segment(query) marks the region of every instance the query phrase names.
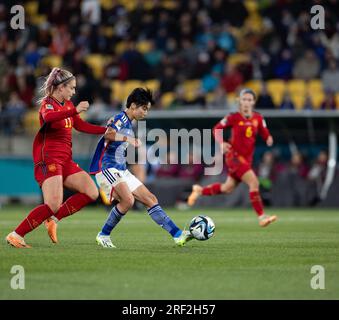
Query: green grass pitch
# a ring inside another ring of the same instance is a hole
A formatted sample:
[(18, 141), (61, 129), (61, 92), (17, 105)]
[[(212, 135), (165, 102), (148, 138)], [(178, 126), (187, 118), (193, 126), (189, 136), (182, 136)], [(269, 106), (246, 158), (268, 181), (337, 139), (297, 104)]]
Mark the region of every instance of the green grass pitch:
[[(181, 228), (194, 216), (198, 214), (208, 215), (215, 221), (216, 229), (214, 237), (207, 241), (192, 241), (183, 248), (175, 247), (174, 243), (167, 233), (156, 225), (145, 212), (130, 212), (113, 232), (112, 240), (118, 248), (113, 250), (96, 246), (95, 237), (106, 218), (107, 212), (100, 206), (88, 208), (77, 214), (62, 221), (59, 225), (58, 233), (60, 243), (55, 246), (51, 243), (43, 226), (27, 236), (26, 241), (34, 248), (22, 250), (10, 247), (5, 243), (4, 238), (28, 212), (28, 207), (9, 206), (0, 209), (0, 299), (339, 299), (339, 213), (334, 210), (319, 209), (315, 210), (273, 210), (279, 217), (279, 221), (264, 229), (259, 227), (254, 214), (251, 210), (243, 209), (212, 210), (198, 209), (185, 211), (167, 210), (168, 213)], [(10, 272), (12, 265), (23, 265), (25, 272), (25, 290), (11, 290), (10, 281), (13, 276)], [(312, 265), (322, 265), (325, 269), (325, 289), (311, 289), (311, 269)]]

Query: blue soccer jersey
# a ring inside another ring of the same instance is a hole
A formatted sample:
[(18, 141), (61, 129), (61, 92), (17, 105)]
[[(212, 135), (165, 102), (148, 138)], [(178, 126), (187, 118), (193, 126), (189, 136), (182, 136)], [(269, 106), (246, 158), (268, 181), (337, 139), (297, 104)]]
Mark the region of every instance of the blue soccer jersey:
[[(90, 173), (94, 174), (102, 170), (110, 168), (115, 168), (119, 170), (126, 170), (126, 150), (129, 142), (106, 142), (103, 136), (99, 141), (90, 166)], [(125, 111), (124, 111), (114, 116), (113, 121), (107, 126), (110, 126), (118, 132), (126, 136), (133, 136), (133, 132), (132, 123), (128, 117)]]

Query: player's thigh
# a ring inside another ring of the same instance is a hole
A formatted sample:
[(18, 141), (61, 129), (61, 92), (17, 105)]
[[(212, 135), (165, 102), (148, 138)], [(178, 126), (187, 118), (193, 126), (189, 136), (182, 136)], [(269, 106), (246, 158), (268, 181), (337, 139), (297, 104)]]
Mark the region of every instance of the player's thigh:
[(69, 189), (88, 195), (91, 199), (95, 200), (97, 199), (99, 194), (96, 186), (94, 182), (88, 173), (82, 170), (82, 171), (77, 172), (67, 176), (64, 181), (64, 186)]
[(221, 187), (221, 191), (224, 193), (231, 193), (236, 188), (239, 183), (240, 182), (236, 179), (230, 176), (229, 175), (224, 183), (223, 183)]
[(130, 190), (128, 184), (125, 182), (120, 182), (114, 187), (114, 191), (118, 196), (118, 197), (120, 200), (120, 205), (124, 208), (122, 209), (127, 211), (133, 206), (134, 202), (134, 196)]
[(138, 188), (133, 191), (133, 194), (136, 199), (142, 203), (148, 208), (150, 208), (155, 205), (158, 204), (158, 200), (154, 194), (150, 192), (148, 188), (144, 185), (140, 185)]
[(108, 168), (110, 169), (105, 169), (100, 172), (96, 175), (96, 180), (99, 186), (105, 193), (107, 198), (111, 200), (112, 196), (119, 199), (120, 203), (125, 206), (127, 211), (129, 206), (133, 206), (134, 202), (134, 197), (132, 193), (133, 187), (136, 182), (131, 178), (135, 177), (132, 174), (132, 177), (127, 174), (129, 170), (122, 171), (115, 168)]
[(251, 169), (247, 171), (242, 175), (241, 180), (249, 186), (250, 190), (258, 190), (259, 186), (259, 182), (258, 179), (256, 175), (252, 169)]
[(58, 175), (50, 177), (43, 181), (41, 188), (43, 195), (44, 203), (47, 204), (54, 213), (58, 211), (63, 201), (63, 180), (62, 175)]

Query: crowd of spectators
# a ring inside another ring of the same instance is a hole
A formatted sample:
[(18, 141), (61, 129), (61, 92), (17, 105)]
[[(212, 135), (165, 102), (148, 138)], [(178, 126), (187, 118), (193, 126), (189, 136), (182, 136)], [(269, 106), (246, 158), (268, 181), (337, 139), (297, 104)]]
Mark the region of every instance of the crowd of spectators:
[[(9, 26), (11, 1), (5, 0), (0, 3), (0, 116), (3, 123), (17, 109), (19, 116), (6, 131), (15, 133), (25, 111), (35, 107), (35, 100), (42, 76), (48, 74), (49, 66), (43, 63), (44, 56), (57, 55), (62, 58), (63, 65), (74, 73), (78, 80), (76, 101), (87, 100), (98, 108), (119, 108), (122, 101), (117, 101), (111, 85), (112, 80), (126, 81), (132, 79), (141, 80), (156, 79), (160, 81), (157, 106), (161, 107), (160, 96), (168, 92), (175, 92), (175, 97), (169, 108), (197, 104), (212, 108), (228, 106), (228, 96), (249, 80), (256, 79), (265, 81), (276, 78), (285, 80), (300, 79), (307, 81), (316, 78), (321, 79), (326, 94), (321, 109), (338, 109), (335, 96), (339, 91), (339, 0), (301, 0), (257, 1), (254, 10), (245, 1), (227, 0), (206, 0), (166, 1), (167, 7), (161, 0), (145, 1), (136, 1), (133, 8), (126, 6), (126, 2), (113, 0), (106, 7), (101, 0), (38, 1), (37, 14), (47, 17), (44, 21), (36, 24), (29, 13), (25, 15), (25, 30), (14, 30)], [(281, 104), (277, 106), (263, 85), (259, 99), (261, 108), (295, 109), (294, 104), (287, 91)], [(310, 23), (310, 7), (318, 3), (325, 7), (325, 30), (312, 30)], [(85, 60), (88, 54), (101, 54), (109, 57), (99, 81)], [(201, 85), (191, 100), (184, 97), (182, 84), (190, 79), (201, 79)], [(229, 61), (236, 52), (245, 58), (236, 62)], [(305, 99), (304, 109), (312, 109), (312, 100)], [(143, 51), (137, 45), (146, 40), (149, 48)], [(16, 1), (25, 6), (26, 1)], [(146, 2), (151, 4), (150, 8), (145, 7)]]

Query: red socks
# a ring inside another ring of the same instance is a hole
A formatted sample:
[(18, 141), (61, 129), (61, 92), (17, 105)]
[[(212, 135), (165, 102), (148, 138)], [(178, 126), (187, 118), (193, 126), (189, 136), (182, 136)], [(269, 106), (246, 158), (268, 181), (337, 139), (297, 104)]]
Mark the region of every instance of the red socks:
[(54, 216), (59, 220), (60, 220), (66, 217), (75, 213), (88, 204), (94, 201), (94, 200), (85, 194), (81, 193), (77, 193), (68, 198), (62, 205)]
[(215, 195), (222, 193), (221, 188), (221, 183), (217, 183), (206, 186), (202, 190), (202, 195), (208, 196)]
[(252, 204), (253, 209), (255, 210), (258, 216), (259, 217), (263, 215), (264, 213), (263, 205), (262, 202), (261, 197), (258, 191), (254, 191), (249, 193), (251, 202)]
[(38, 206), (31, 211), (28, 215), (15, 230), (16, 233), (22, 237), (23, 237), (28, 233), (37, 227), (45, 220), (54, 214), (53, 212), (47, 204), (43, 204)]

